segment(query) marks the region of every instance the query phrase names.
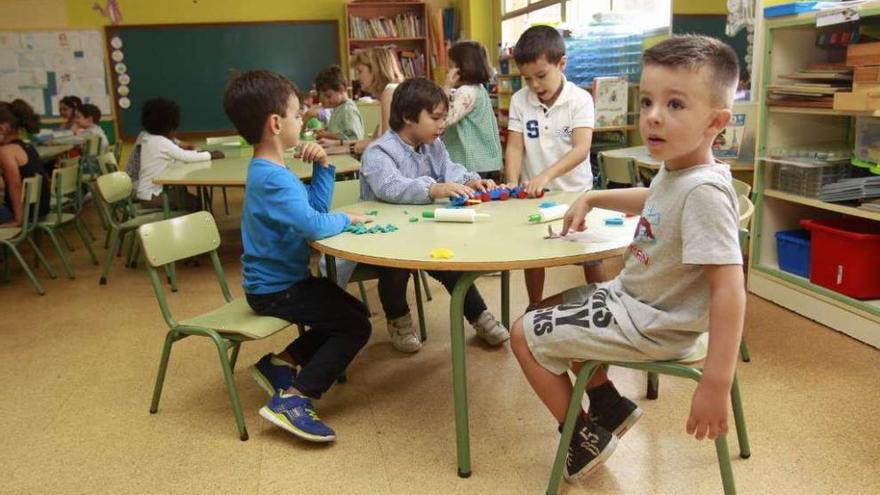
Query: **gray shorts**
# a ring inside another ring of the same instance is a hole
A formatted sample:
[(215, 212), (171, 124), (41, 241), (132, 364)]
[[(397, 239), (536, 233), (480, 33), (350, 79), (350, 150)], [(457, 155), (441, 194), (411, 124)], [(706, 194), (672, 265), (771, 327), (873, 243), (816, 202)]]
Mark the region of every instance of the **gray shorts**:
[(563, 304), (526, 313), (523, 318), (524, 334), (531, 353), (541, 366), (556, 374), (562, 374), (570, 368), (571, 363), (590, 360), (611, 361), (642, 362), (681, 358), (693, 352), (700, 334), (692, 332), (668, 332), (668, 339), (636, 337), (637, 332), (624, 330), (608, 308), (609, 290), (606, 286), (593, 284), (587, 286), (571, 289), (563, 293)]

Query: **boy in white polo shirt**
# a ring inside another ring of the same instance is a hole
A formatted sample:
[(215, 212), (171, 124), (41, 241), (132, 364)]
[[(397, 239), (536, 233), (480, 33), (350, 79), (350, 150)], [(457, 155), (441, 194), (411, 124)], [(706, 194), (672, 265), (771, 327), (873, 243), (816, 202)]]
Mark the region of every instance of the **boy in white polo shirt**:
[[(505, 176), (507, 182), (514, 185), (523, 182), (530, 195), (547, 188), (556, 190), (584, 192), (592, 189), (593, 179), (589, 158), (594, 118), (594, 104), (589, 93), (566, 80), (563, 71), (566, 61), (564, 40), (557, 30), (548, 26), (533, 26), (524, 32), (515, 45), (513, 55), (520, 72), (525, 80), (525, 86), (512, 96), (509, 112), (508, 140), (505, 156)], [(530, 310), (542, 301), (545, 272), (543, 268), (524, 270)], [(606, 275), (600, 262), (583, 265), (587, 282), (605, 281)]]

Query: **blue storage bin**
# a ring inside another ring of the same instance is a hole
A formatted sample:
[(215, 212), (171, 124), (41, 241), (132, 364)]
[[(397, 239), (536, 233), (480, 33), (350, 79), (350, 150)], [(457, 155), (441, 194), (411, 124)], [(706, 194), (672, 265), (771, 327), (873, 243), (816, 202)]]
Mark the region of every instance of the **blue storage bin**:
[(806, 278), (810, 278), (810, 231), (802, 229), (783, 231), (776, 232), (778, 263), (781, 270), (801, 276)]

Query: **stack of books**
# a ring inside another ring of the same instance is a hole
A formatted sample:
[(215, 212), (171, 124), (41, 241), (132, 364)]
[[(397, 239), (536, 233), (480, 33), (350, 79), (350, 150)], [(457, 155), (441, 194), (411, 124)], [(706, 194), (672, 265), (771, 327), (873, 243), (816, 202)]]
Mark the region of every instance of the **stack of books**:
[(394, 38), (411, 38), (424, 36), (424, 24), (422, 16), (416, 15), (412, 13), (407, 13), (394, 16), (366, 18), (358, 17), (351, 17), (350, 21), (351, 39), (371, 39)]
[[(824, 185), (820, 188), (818, 199), (828, 202), (837, 202), (844, 201), (863, 200), (875, 198), (880, 198), (880, 176), (848, 178), (832, 183)], [(878, 203), (868, 209), (875, 208), (880, 208), (880, 203)]]
[(839, 92), (846, 92), (851, 91), (853, 77), (851, 68), (838, 64), (814, 64), (795, 73), (778, 76), (783, 81), (768, 85), (769, 106), (785, 106), (823, 108), (832, 108), (834, 103), (834, 95)]

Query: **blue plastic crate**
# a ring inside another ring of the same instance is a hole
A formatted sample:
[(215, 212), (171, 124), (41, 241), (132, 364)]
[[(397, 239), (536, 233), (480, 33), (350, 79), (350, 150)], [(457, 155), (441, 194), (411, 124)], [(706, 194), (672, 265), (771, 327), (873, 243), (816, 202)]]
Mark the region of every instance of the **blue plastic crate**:
[(812, 1), (805, 1), (801, 2), (793, 2), (764, 8), (764, 17), (767, 18), (778, 17), (790, 15), (794, 15), (806, 12), (812, 11), (818, 2)]
[(778, 263), (781, 270), (807, 278), (810, 276), (810, 231), (802, 229), (783, 231), (776, 232)]

